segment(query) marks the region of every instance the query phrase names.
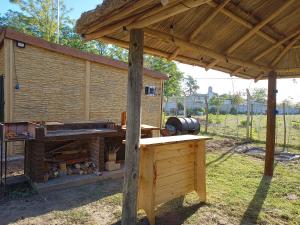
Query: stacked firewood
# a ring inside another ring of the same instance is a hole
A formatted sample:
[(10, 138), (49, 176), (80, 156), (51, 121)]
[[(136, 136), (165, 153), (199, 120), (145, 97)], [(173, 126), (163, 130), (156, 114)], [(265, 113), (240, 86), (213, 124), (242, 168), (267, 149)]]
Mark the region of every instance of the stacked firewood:
[(93, 173), (97, 174), (97, 166), (92, 162), (86, 143), (76, 141), (72, 141), (74, 142), (67, 143), (54, 149), (52, 149), (47, 152), (45, 161), (46, 161), (48, 173), (45, 176), (45, 182), (46, 180), (67, 175), (73, 175), (77, 174), (84, 175)]

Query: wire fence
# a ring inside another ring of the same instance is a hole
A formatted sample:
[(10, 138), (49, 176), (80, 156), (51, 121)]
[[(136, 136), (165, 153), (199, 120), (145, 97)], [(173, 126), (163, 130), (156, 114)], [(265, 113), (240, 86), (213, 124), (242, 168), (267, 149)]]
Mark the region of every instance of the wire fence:
[[(187, 107), (186, 111), (188, 115), (198, 119), (201, 125), (201, 133), (207, 131), (209, 134), (240, 139), (247, 139), (263, 143), (266, 141), (267, 121), (266, 110), (267, 112), (267, 104), (252, 102), (249, 105), (245, 104), (238, 105), (226, 104), (219, 106), (197, 102), (193, 105), (186, 103)], [(300, 108), (294, 106), (283, 104), (277, 105), (276, 132), (276, 142), (277, 146), (289, 147), (290, 146), (300, 149)], [(165, 112), (167, 116), (184, 116), (184, 111), (178, 103), (179, 107), (175, 108), (167, 108), (165, 104)], [(206, 117), (206, 111), (208, 107), (208, 114)]]

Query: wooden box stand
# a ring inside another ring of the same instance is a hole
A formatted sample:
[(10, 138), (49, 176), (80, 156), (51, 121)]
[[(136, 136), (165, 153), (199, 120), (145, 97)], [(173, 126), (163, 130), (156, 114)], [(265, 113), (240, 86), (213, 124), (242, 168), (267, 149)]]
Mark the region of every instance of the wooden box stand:
[(151, 225), (155, 225), (155, 207), (160, 204), (167, 202), (173, 199), (184, 195), (189, 192), (196, 191), (199, 197), (200, 201), (205, 202), (206, 200), (205, 162), (205, 140), (210, 138), (191, 135), (183, 135), (181, 136), (177, 136), (153, 138), (141, 139), (140, 143), (141, 145), (139, 184), (138, 201), (138, 208), (145, 211)]

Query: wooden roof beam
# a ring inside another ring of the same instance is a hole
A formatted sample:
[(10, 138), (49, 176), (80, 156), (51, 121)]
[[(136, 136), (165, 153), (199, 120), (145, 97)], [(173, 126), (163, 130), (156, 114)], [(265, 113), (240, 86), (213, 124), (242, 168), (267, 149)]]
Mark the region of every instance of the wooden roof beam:
[[(249, 29), (253, 29), (254, 27), (255, 26), (246, 20), (238, 16), (231, 11), (225, 8), (223, 8), (219, 11), (236, 22), (245, 27)], [(257, 35), (261, 36), (263, 38), (268, 41), (272, 43), (276, 43), (277, 41), (277, 40), (268, 34), (267, 34), (262, 31), (258, 30), (257, 33)], [(207, 4), (214, 8), (218, 7), (218, 4), (213, 1), (211, 1), (207, 3)]]
[(205, 47), (194, 44), (187, 41), (173, 36), (169, 34), (154, 30), (153, 29), (145, 28), (145, 34), (152, 36), (152, 37), (160, 39), (169, 43), (171, 43), (180, 48), (199, 53), (199, 52), (204, 55), (218, 60), (222, 62), (229, 63), (234, 65), (241, 66), (254, 69), (258, 71), (263, 71), (267, 72), (272, 71), (272, 68), (264, 66), (261, 66), (254, 63), (245, 61), (232, 57), (227, 57), (223, 55)]
[(131, 29), (135, 28), (137, 29), (145, 27), (178, 14), (186, 11), (192, 8), (194, 8), (204, 4), (211, 0), (185, 0), (174, 5), (168, 4), (164, 6), (160, 4), (156, 5), (149, 9), (141, 13), (125, 18), (120, 21), (115, 22), (107, 25), (92, 32), (84, 35), (84, 39), (87, 41), (99, 38), (109, 34), (113, 33), (122, 28), (126, 27), (126, 29)]
[(172, 61), (173, 60), (175, 59), (180, 52), (180, 48), (178, 47), (168, 58), (168, 60)]
[(292, 47), (298, 40), (300, 36), (300, 34), (298, 34), (285, 48), (284, 50), (280, 52), (278, 56), (272, 61), (271, 65), (273, 68), (276, 64), (280, 63), (279, 62), (282, 58)]
[(176, 15), (180, 13), (182, 13), (211, 1), (212, 0), (184, 0), (173, 6), (167, 8), (153, 15), (150, 11), (151, 16), (144, 15), (144, 18), (133, 22), (129, 25), (125, 27), (128, 29), (134, 29), (143, 28), (161, 21)]
[[(269, 53), (274, 49), (278, 47), (295, 36), (299, 34), (300, 34), (300, 30), (296, 30), (298, 31), (294, 32), (288, 36), (284, 38), (280, 41), (273, 45), (269, 48), (257, 55), (253, 60), (255, 62), (257, 61), (264, 56)], [(241, 68), (237, 68), (239, 69), (243, 69), (243, 67), (239, 67)]]
[(240, 67), (230, 73), (230, 76), (232, 76), (236, 74), (240, 74), (238, 73), (241, 72), (243, 69), (243, 67)]
[(225, 7), (227, 3), (231, 1), (232, 0), (224, 0), (221, 4), (217, 6), (213, 13), (207, 17), (205, 21), (198, 26), (192, 33), (190, 36), (190, 41), (194, 39), (208, 23), (214, 19), (221, 10)]
[(296, 0), (290, 0), (288, 1), (287, 1), (278, 9), (271, 14), (265, 19), (260, 22), (252, 29), (245, 35), (237, 41), (228, 49), (226, 53), (229, 54), (231, 53), (244, 43), (254, 35), (256, 34), (258, 30), (259, 30), (276, 17), (281, 13)]
[(283, 39), (272, 46), (259, 54), (252, 60), (257, 61), (260, 59), (264, 56), (266, 55), (276, 48), (283, 44), (287, 41), (291, 39), (295, 36), (299, 34), (300, 33), (300, 29), (290, 35), (284, 38)]
[[(231, 54), (231, 53), (248, 40), (257, 33), (258, 29), (259, 30), (268, 23), (281, 13), (284, 10), (294, 2), (294, 0), (290, 0), (285, 3), (278, 9), (271, 14), (265, 19), (260, 22), (255, 26), (247, 33), (233, 44), (232, 46), (227, 49), (226, 54), (227, 55)], [(212, 65), (216, 65), (218, 62), (217, 58), (213, 63), (212, 61)]]

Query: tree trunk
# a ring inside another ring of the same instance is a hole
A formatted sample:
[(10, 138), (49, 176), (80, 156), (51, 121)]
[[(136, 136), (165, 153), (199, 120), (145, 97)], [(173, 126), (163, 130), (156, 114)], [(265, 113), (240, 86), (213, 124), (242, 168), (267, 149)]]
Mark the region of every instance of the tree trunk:
[(125, 164), (125, 172), (123, 192), (122, 225), (129, 225), (136, 224), (137, 218), (137, 201), (138, 189), (139, 167), (139, 161), (140, 139), (141, 131), (140, 127), (141, 121), (141, 98), (143, 75), (143, 52), (144, 34), (142, 29), (134, 29), (130, 31), (129, 58), (128, 56), (129, 63), (128, 76), (127, 111), (127, 120)]
[(276, 87), (276, 76), (277, 78), (276, 72), (272, 72), (269, 74), (268, 81), (268, 96), (267, 117), (267, 125), (266, 146), (265, 167), (264, 175), (267, 176), (273, 176), (274, 165), (275, 143), (276, 118), (276, 96), (277, 92)]

